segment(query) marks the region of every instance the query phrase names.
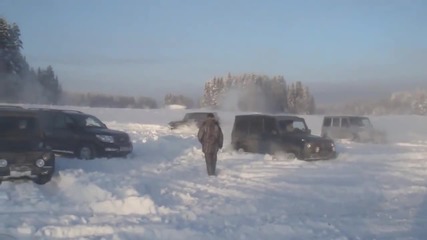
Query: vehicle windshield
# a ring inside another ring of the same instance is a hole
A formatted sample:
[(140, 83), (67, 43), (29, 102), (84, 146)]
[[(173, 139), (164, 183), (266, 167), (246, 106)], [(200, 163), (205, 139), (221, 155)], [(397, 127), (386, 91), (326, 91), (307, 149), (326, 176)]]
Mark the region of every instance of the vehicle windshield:
[(22, 134), (33, 133), (36, 128), (36, 121), (34, 117), (11, 116), (10, 116), (0, 116), (0, 134), (1, 136), (8, 135), (18, 135)]
[(88, 128), (106, 128), (106, 125), (97, 118), (93, 116), (90, 115), (74, 114), (72, 117), (76, 122), (79, 127)]
[(306, 125), (304, 121), (300, 120), (281, 120), (279, 121), (278, 122), (279, 128), (281, 132), (282, 133), (286, 134), (293, 133), (304, 133), (308, 132), (307, 126)]
[(372, 125), (369, 119), (364, 117), (354, 117), (349, 119), (350, 120), (350, 124), (351, 126), (364, 127), (372, 127)]

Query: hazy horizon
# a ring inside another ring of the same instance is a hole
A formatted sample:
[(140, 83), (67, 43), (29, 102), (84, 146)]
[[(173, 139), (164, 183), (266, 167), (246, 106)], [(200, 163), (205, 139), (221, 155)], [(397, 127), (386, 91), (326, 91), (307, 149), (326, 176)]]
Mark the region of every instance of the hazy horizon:
[(273, 75), (283, 75), (288, 83), (300, 81), (309, 86), (318, 103), (373, 98), (396, 91), (427, 88), (427, 73), (424, 66), (427, 59), (427, 14), (427, 2), (421, 0), (405, 1), (401, 0), (355, 1), (323, 0), (289, 1), (222, 0), (202, 2), (196, 0), (134, 1), (104, 1), (4, 0), (0, 4), (0, 14), (10, 22), (16, 22), (21, 30), (24, 48), (22, 52), (32, 67), (44, 67), (52, 65), (64, 89), (69, 91), (106, 93), (137, 96), (141, 95), (161, 99), (167, 93), (181, 93), (193, 96), (202, 95), (205, 82), (216, 76), (224, 76), (228, 73), (235, 75), (246, 73)]

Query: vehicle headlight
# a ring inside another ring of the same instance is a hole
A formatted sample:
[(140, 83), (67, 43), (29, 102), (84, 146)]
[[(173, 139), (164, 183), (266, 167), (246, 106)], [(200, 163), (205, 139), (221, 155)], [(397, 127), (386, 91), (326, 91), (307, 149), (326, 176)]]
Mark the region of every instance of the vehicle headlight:
[(96, 135), (96, 136), (100, 141), (108, 143), (114, 143), (114, 139), (113, 136), (107, 135)]
[(41, 168), (42, 167), (45, 165), (45, 161), (43, 159), (40, 159), (36, 160), (36, 166)]
[(0, 159), (0, 167), (3, 167), (1, 168), (6, 167), (7, 167), (8, 163), (7, 160), (4, 159)]

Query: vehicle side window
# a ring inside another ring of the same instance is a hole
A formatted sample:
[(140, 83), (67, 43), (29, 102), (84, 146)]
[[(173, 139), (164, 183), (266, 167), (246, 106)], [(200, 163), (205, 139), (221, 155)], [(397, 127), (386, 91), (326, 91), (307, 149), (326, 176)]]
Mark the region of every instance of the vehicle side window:
[(347, 118), (343, 118), (341, 122), (341, 126), (347, 128), (350, 126), (349, 122)]
[(324, 121), (323, 126), (327, 127), (331, 126), (331, 122), (332, 122), (331, 118), (325, 118)]
[(54, 120), (53, 127), (56, 129), (67, 129), (70, 123), (71, 125), (73, 122), (69, 117), (64, 114), (56, 114)]
[(333, 118), (332, 121), (332, 126), (337, 127), (341, 126), (340, 125), (340, 118)]
[(13, 116), (9, 117), (7, 116), (4, 116), (0, 117), (0, 134), (4, 134), (8, 132), (16, 133), (19, 131), (29, 131), (35, 129), (36, 125), (36, 121), (34, 118), (26, 117)]
[(249, 125), (249, 134), (254, 135), (258, 135), (263, 133), (263, 129), (262, 118), (254, 118), (250, 120)]
[(305, 126), (304, 122), (298, 121), (294, 121), (293, 123), (293, 127), (294, 129), (298, 129), (302, 131), (305, 131), (306, 130), (306, 126)]

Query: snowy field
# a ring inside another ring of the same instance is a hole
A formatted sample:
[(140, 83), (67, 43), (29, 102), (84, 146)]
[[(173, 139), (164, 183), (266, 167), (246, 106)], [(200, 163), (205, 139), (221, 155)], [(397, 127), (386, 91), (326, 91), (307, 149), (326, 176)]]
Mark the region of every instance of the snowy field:
[[(336, 143), (341, 156), (334, 160), (310, 162), (298, 161), (276, 161), (267, 155), (245, 154), (225, 150), (219, 154), (219, 176), (208, 178), (200, 146), (195, 137), (195, 132), (190, 129), (172, 132), (167, 127), (168, 121), (180, 119), (186, 110), (179, 109), (149, 110), (78, 108), (82, 111), (96, 115), (110, 127), (128, 132), (133, 139), (135, 150), (129, 159), (100, 159), (89, 161), (59, 158), (57, 162), (57, 172), (50, 183), (40, 186), (28, 181), (4, 182), (0, 187), (0, 233), (11, 235), (18, 239), (164, 239), (191, 240), (228, 239), (232, 240), (245, 239), (323, 239), (327, 240), (388, 239), (427, 239), (427, 118), (416, 116), (371, 117), (374, 126), (387, 131), (391, 143), (384, 145), (362, 144), (343, 142)], [(230, 142), (231, 129), (235, 113), (219, 112), (223, 125), (226, 145)], [(314, 134), (319, 134), (322, 116), (307, 116), (306, 120)]]

